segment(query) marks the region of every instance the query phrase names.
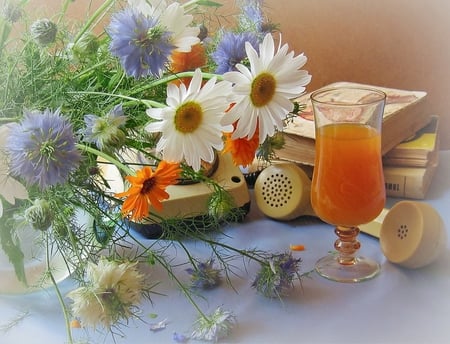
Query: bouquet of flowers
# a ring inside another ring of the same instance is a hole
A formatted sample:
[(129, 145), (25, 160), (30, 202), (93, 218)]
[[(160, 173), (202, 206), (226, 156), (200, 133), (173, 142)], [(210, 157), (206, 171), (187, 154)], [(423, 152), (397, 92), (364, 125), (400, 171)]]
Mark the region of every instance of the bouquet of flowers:
[[(159, 223), (162, 238), (179, 245), (187, 237), (224, 250), (212, 250), (212, 258), (203, 263), (190, 256), (192, 286), (179, 285), (200, 313), (192, 338), (215, 340), (228, 334), (235, 321), (233, 313), (220, 308), (212, 315), (204, 314), (190, 296), (190, 288), (210, 288), (218, 285), (222, 270), (230, 269), (219, 251), (261, 263), (261, 272), (253, 283), (256, 290), (269, 297), (282, 297), (299, 277), (299, 261), (288, 253), (274, 254), (253, 249), (243, 250), (224, 245), (202, 228), (218, 230), (229, 222), (242, 219), (242, 215), (225, 188), (205, 173), (219, 155), (228, 154), (236, 166), (249, 166), (256, 157), (271, 161), (273, 147), (280, 144), (280, 136), (284, 123), (300, 109), (292, 100), (302, 94), (311, 77), (302, 67), (307, 62), (304, 54), (296, 55), (282, 42), (276, 26), (264, 16), (262, 0), (242, 0), (234, 25), (211, 32), (211, 15), (220, 4), (207, 0), (176, 1), (154, 0), (105, 1), (85, 22), (69, 27), (63, 18), (72, 1), (65, 0), (60, 15), (54, 20), (40, 19), (27, 25), (24, 7), (27, 1), (10, 0), (5, 3), (0, 25), (0, 74), (0, 243), (21, 282), (27, 284), (22, 249), (16, 230), (25, 223), (39, 233), (39, 243), (46, 247), (47, 257), (56, 254), (62, 255), (69, 271), (80, 286), (67, 295), (57, 294), (67, 319), (68, 339), (72, 341), (70, 328), (75, 320), (82, 327), (111, 329), (134, 317), (141, 301), (151, 297), (153, 284), (149, 283), (140, 267), (159, 264), (166, 268), (169, 276), (173, 278), (170, 260), (164, 254), (164, 248), (143, 247), (133, 230), (133, 225)], [(161, 212), (170, 196), (168, 188), (185, 181), (205, 183), (212, 190), (207, 206), (207, 222), (187, 226), (184, 218), (162, 216)], [(102, 171), (106, 165), (116, 168), (125, 187), (117, 191)], [(17, 22), (25, 23), (27, 31), (16, 40), (9, 36)], [(58, 287), (50, 265), (45, 276)], [(89, 218), (88, 225), (79, 222), (80, 213)], [(124, 250), (123, 247), (139, 247), (139, 250)]]

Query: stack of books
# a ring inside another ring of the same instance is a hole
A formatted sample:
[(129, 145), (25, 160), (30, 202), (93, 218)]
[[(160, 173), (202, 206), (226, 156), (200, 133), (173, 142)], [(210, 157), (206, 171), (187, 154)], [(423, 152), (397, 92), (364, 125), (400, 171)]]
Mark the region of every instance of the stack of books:
[[(378, 89), (386, 93), (387, 97), (382, 126), (382, 153), (385, 158), (384, 163), (387, 195), (393, 197), (415, 198), (417, 199), (424, 198), (438, 162), (437, 118), (427, 111), (426, 92), (388, 88), (350, 82), (338, 82), (325, 86), (324, 88), (344, 86), (362, 86)], [(296, 101), (306, 107), (296, 117), (289, 121), (284, 129), (284, 137), (285, 143), (283, 147), (275, 152), (279, 160), (291, 161), (301, 165), (307, 170), (312, 170), (314, 166), (315, 148), (315, 133), (313, 113), (310, 97), (310, 93), (300, 96)], [(435, 141), (432, 152), (427, 153), (417, 148), (405, 150), (405, 145), (414, 146), (411, 139), (421, 130), (432, 130), (436, 130), (434, 135)]]
[(439, 139), (438, 134), (439, 116), (432, 116), (430, 123), (420, 130), (411, 138), (406, 140), (395, 147), (383, 156), (383, 164), (387, 195), (393, 197), (397, 197), (419, 199), (423, 199), (426, 195), (439, 162)]

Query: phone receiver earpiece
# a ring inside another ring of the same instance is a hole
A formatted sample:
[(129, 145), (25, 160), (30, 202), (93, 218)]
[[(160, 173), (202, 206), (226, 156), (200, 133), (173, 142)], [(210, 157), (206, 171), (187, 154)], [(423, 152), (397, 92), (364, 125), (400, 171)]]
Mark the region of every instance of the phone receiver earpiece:
[(254, 187), (254, 194), (257, 206), (268, 217), (279, 220), (291, 220), (306, 215), (315, 216), (310, 200), (311, 181), (305, 172), (297, 165), (291, 162), (277, 162), (263, 169), (256, 179)]
[(447, 239), (445, 227), (442, 219), (438, 212), (430, 205), (424, 202), (412, 201), (400, 201), (393, 206), (386, 214), (381, 226), (380, 233), (380, 241), (381, 249), (386, 258), (391, 262), (407, 268), (418, 268), (423, 267), (437, 260), (446, 247)]

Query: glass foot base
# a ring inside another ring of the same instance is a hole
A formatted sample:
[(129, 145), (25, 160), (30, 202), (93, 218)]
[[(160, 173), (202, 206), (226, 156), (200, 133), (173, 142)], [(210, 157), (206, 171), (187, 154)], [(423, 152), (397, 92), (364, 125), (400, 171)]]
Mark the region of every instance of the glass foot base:
[(348, 265), (340, 264), (337, 259), (337, 255), (329, 255), (318, 260), (315, 266), (315, 269), (318, 274), (330, 280), (347, 283), (361, 282), (375, 277), (380, 272), (380, 265), (375, 261), (362, 257), (357, 257), (353, 264)]

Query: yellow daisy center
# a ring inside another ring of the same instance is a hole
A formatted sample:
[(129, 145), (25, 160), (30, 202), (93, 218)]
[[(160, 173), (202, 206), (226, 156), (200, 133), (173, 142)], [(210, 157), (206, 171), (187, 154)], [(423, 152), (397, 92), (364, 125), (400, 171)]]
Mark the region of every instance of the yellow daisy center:
[(275, 93), (276, 85), (276, 80), (272, 74), (266, 72), (258, 75), (253, 81), (251, 87), (251, 92), (250, 96), (252, 102), (255, 107), (261, 107), (267, 105), (272, 99)]
[(201, 106), (195, 102), (191, 101), (184, 104), (177, 109), (175, 115), (174, 122), (176, 130), (183, 133), (191, 133), (195, 131), (200, 125), (202, 121), (203, 113)]

